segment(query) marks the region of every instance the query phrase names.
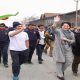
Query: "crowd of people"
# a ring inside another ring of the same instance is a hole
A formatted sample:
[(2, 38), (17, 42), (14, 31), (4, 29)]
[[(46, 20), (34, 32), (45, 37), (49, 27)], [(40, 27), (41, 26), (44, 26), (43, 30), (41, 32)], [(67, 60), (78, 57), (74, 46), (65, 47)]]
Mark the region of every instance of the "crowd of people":
[(77, 29), (71, 30), (71, 23), (69, 22), (62, 22), (61, 25), (57, 25), (60, 23), (61, 19), (59, 16), (55, 16), (57, 17), (54, 17), (54, 21), (53, 25), (47, 28), (45, 28), (45, 26), (41, 24), (37, 26), (33, 24), (24, 25), (19, 22), (15, 21), (13, 23), (13, 27), (8, 27), (3, 23), (0, 24), (0, 63), (3, 62), (5, 68), (8, 68), (8, 54), (10, 51), (12, 62), (12, 69), (13, 79), (11, 80), (19, 80), (19, 76), (21, 67), (21, 65), (25, 63), (32, 64), (33, 64), (32, 59), (34, 52), (36, 49), (36, 54), (38, 57), (38, 63), (42, 65), (44, 60), (42, 56), (43, 55), (43, 51), (46, 55), (48, 52), (47, 50), (49, 49), (49, 56), (53, 58), (56, 63), (57, 78), (61, 80), (65, 80), (64, 76), (65, 74), (65, 70), (66, 70), (68, 66), (72, 64), (72, 71), (75, 76), (77, 76), (78, 72), (78, 66), (80, 62), (80, 29)]

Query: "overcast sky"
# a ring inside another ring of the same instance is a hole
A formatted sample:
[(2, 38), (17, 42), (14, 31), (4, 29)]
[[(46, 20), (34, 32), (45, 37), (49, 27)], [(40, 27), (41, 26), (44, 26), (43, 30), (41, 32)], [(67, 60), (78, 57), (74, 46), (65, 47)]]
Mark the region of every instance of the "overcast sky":
[[(9, 19), (4, 21), (0, 20), (0, 22), (10, 23), (15, 20), (21, 20), (26, 17), (32, 16), (36, 16), (40, 17), (41, 14), (46, 13), (65, 13), (70, 12), (76, 10), (76, 2), (73, 0), (0, 0), (0, 15), (7, 14), (13, 14), (17, 12), (19, 12), (19, 13), (16, 17), (14, 16), (15, 17), (10, 17)], [(80, 0), (78, 4), (78, 9), (80, 9)]]

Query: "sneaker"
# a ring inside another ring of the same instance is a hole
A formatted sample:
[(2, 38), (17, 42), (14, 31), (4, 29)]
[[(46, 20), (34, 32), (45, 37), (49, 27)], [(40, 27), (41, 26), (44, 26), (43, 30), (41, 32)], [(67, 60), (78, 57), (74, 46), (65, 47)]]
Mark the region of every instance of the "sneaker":
[(13, 80), (19, 80), (19, 77), (17, 76), (13, 76)]
[(7, 68), (8, 68), (8, 64), (4, 64), (4, 67)]
[(58, 79), (63, 80), (64, 80), (64, 77), (57, 76)]

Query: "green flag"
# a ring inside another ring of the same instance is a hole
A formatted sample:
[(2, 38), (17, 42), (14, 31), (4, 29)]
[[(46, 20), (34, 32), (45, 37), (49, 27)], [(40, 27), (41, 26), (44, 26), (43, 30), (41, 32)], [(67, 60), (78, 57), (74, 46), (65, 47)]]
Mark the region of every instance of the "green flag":
[(5, 20), (12, 16), (15, 16), (19, 14), (19, 12), (18, 12), (14, 14), (7, 14), (0, 16), (0, 20)]

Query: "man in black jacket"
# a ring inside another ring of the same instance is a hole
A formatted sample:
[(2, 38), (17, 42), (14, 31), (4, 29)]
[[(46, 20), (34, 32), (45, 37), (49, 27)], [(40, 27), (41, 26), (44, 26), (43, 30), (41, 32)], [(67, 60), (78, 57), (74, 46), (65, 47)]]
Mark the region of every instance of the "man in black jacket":
[(78, 68), (78, 66), (80, 62), (80, 29), (76, 29), (74, 33), (75, 35), (75, 42), (72, 46), (72, 51), (74, 55), (74, 59), (72, 65), (72, 70), (74, 75), (77, 76)]
[(39, 34), (37, 30), (36, 31), (34, 27), (36, 26), (33, 24), (28, 24), (28, 28), (24, 31), (28, 33), (29, 39), (29, 49), (28, 62), (30, 64), (32, 64), (32, 60), (31, 62), (33, 54), (36, 47), (37, 43), (39, 39)]
[(8, 29), (4, 23), (1, 23), (0, 26), (0, 64), (1, 62), (1, 57), (2, 55), (4, 67), (8, 67), (8, 50), (9, 40), (8, 33)]

